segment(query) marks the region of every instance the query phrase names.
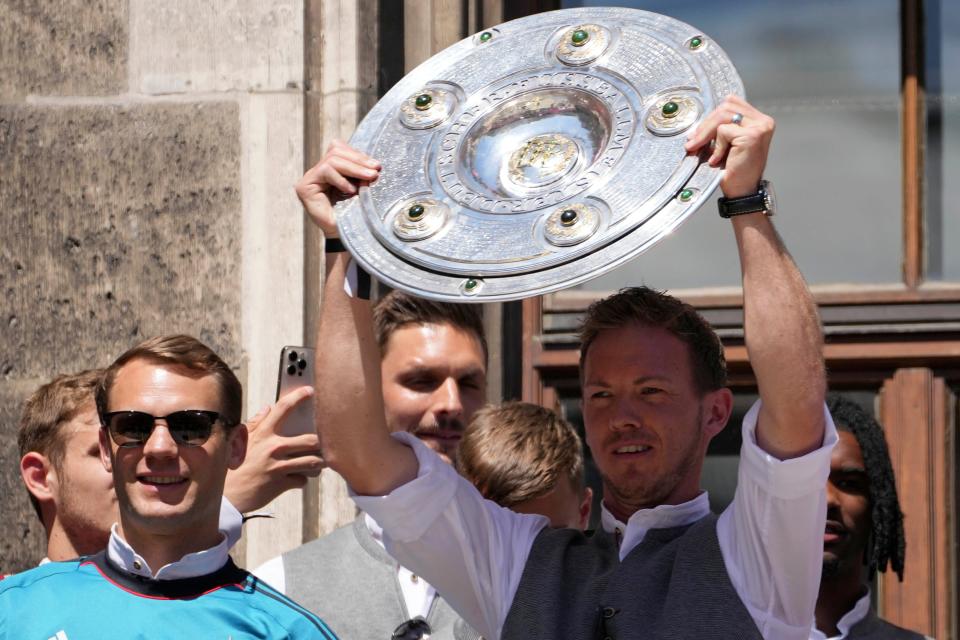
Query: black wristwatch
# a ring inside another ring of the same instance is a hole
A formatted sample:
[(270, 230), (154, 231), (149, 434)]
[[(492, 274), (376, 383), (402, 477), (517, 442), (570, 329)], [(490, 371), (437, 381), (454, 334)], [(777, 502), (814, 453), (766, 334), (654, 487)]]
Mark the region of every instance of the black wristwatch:
[(346, 252), (347, 250), (345, 246), (339, 238), (326, 237), (324, 244), (324, 249), (326, 254)]
[(771, 183), (766, 180), (761, 180), (756, 193), (738, 198), (718, 198), (719, 215), (724, 218), (728, 218), (739, 215), (760, 212), (772, 217), (775, 213), (775, 196)]

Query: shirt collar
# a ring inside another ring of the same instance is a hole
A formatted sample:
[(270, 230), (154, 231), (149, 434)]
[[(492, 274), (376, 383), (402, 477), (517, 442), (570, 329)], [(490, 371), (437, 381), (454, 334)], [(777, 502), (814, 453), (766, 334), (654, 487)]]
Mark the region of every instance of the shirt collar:
[(607, 508), (605, 504), (601, 504), (601, 525), (604, 531), (615, 535), (619, 544), (619, 556), (621, 561), (635, 547), (642, 542), (647, 532), (652, 529), (660, 529), (688, 525), (698, 521), (710, 513), (708, 493), (704, 491), (692, 500), (676, 505), (659, 505), (653, 508), (637, 510), (625, 524), (618, 520)]
[(850, 611), (849, 611), (838, 621), (837, 626), (840, 633), (840, 638), (845, 638), (848, 636), (850, 629), (864, 619), (868, 614), (870, 610), (871, 598), (871, 594), (868, 587), (864, 596), (861, 597)]
[(226, 536), (222, 534), (220, 543), (212, 548), (187, 554), (177, 561), (163, 566), (154, 574), (145, 559), (136, 552), (122, 537), (119, 533), (118, 527), (115, 523), (111, 529), (111, 534), (107, 547), (107, 555), (113, 563), (127, 573), (157, 580), (168, 580), (197, 577), (215, 572), (226, 564), (228, 559), (228, 541)]
[(815, 621), (811, 630), (810, 640), (842, 640), (848, 638), (851, 629), (865, 619), (869, 613), (871, 608), (871, 593), (868, 587), (865, 593), (856, 603), (853, 608), (841, 617), (837, 624), (839, 635), (829, 637), (817, 628)]
[(840, 632), (840, 638), (846, 638), (849, 634), (851, 629), (862, 620), (870, 613), (870, 589), (868, 588), (866, 593), (857, 602), (850, 611), (846, 612), (837, 624), (837, 628)]

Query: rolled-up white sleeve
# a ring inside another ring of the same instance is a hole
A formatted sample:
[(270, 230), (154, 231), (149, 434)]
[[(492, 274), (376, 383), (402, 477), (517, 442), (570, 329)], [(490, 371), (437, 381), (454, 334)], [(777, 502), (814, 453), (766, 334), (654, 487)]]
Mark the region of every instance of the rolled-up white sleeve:
[(406, 433), (396, 433), (392, 436), (414, 450), (420, 466), (415, 479), (384, 496), (362, 496), (350, 493), (358, 507), (372, 516), (383, 529), (385, 546), (401, 565), (424, 577), (463, 618), (488, 640), (499, 640), (501, 630), (522, 576), (523, 569), (536, 535), (549, 524), (547, 517), (515, 513), (483, 498), (472, 485), (416, 438)]
[(717, 531), (724, 562), (734, 587), (765, 639), (806, 640), (809, 636), (820, 581), (826, 508), (825, 487), (829, 474), (831, 452), (837, 441), (836, 428), (828, 411), (824, 405), (825, 429), (823, 444), (819, 449), (798, 458), (780, 460), (763, 451), (757, 444), (755, 434), (760, 405), (759, 400), (745, 416), (742, 427), (743, 441), (734, 500), (718, 519)]

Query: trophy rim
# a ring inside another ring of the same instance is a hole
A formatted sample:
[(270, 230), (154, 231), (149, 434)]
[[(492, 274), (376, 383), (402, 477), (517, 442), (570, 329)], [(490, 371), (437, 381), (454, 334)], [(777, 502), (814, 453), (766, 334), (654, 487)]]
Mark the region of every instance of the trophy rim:
[[(359, 265), (387, 285), (427, 299), (450, 302), (491, 302), (517, 300), (570, 288), (597, 277), (632, 260), (671, 233), (708, 201), (722, 178), (722, 169), (707, 166), (705, 155), (682, 157), (667, 180), (637, 207), (621, 207), (630, 210), (619, 218), (636, 218), (619, 231), (582, 244), (535, 268), (513, 269), (496, 265), (487, 269), (431, 262), (406, 249), (400, 240), (386, 236), (386, 221), (376, 230), (363, 207), (374, 207), (370, 186), (361, 187), (357, 196), (337, 206), (341, 239)], [(709, 82), (695, 87), (703, 103), (692, 128), (728, 94), (745, 96), (742, 80), (720, 45), (689, 24), (664, 15), (638, 9), (614, 7), (586, 7), (546, 12), (513, 20), (484, 31), (504, 36), (529, 25), (542, 29), (587, 21), (615, 25), (618, 18), (650, 22), (686, 34), (687, 40), (698, 36), (709, 42), (713, 62), (722, 72), (728, 91)], [(431, 83), (442, 84), (442, 71), (476, 49), (477, 33), (435, 54), (412, 70), (384, 95), (359, 124), (349, 143), (356, 148), (371, 154), (384, 130), (393, 123), (397, 102)], [(556, 70), (594, 70), (600, 76), (617, 73), (592, 62), (582, 67), (570, 67), (557, 63)], [(515, 66), (486, 85), (496, 85), (506, 78), (524, 73)], [(689, 188), (697, 193), (694, 201), (679, 203), (677, 194)], [(597, 191), (592, 183), (578, 201), (588, 201)], [(615, 179), (616, 170), (601, 178), (603, 186)], [(470, 96), (457, 96), (462, 110)], [(706, 77), (707, 71), (697, 67), (696, 72)], [(437, 187), (432, 195), (445, 195)], [(645, 125), (639, 121), (634, 124), (638, 130)], [(461, 208), (454, 212), (458, 216), (465, 211)], [(416, 159), (428, 163), (429, 157)]]

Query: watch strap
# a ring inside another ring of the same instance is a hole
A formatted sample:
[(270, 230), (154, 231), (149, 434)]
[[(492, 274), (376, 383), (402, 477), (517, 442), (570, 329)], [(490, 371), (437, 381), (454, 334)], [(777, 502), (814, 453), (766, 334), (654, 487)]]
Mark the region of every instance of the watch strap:
[(325, 239), (324, 245), (324, 249), (325, 253), (339, 253), (347, 251), (345, 246), (339, 238), (329, 238), (329, 237)]
[(757, 192), (749, 195), (735, 198), (723, 198), (718, 199), (718, 203), (719, 215), (724, 218), (729, 218), (734, 216), (752, 213), (762, 212), (766, 213), (768, 210), (769, 203), (766, 191), (766, 182), (762, 180), (758, 187)]

